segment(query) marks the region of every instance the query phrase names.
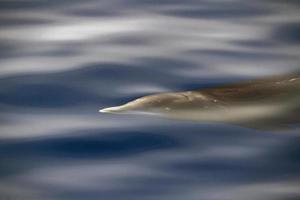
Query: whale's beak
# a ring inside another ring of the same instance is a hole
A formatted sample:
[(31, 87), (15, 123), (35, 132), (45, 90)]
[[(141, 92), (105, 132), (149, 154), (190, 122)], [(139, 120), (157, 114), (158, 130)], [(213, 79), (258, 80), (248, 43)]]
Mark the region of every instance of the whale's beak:
[(98, 110), (100, 111), (98, 112), (105, 113), (118, 113), (122, 111), (122, 107), (121, 109), (122, 106), (117, 106), (115, 107), (110, 107)]
[(99, 112), (104, 113), (121, 114), (134, 114), (145, 113), (149, 107), (146, 101), (146, 104), (145, 101), (136, 99), (138, 100), (131, 101), (122, 105), (113, 107), (104, 108), (99, 110)]
[(134, 107), (127, 104), (119, 106), (104, 108), (105, 109), (100, 109), (99, 112), (104, 113), (112, 113), (117, 114), (128, 113), (126, 112), (130, 111), (134, 109)]

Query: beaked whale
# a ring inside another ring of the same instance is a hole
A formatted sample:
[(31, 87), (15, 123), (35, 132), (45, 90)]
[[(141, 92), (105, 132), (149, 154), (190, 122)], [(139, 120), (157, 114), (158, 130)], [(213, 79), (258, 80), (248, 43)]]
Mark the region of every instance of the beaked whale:
[(213, 122), (229, 123), (262, 130), (276, 130), (289, 129), (300, 124), (300, 74), (292, 76), (279, 76), (271, 78), (257, 80), (247, 81), (240, 83), (227, 85), (215, 88), (210, 88), (192, 91), (165, 93), (156, 94), (142, 97), (120, 106), (101, 109), (100, 112), (107, 113), (117, 113), (119, 114), (130, 113), (151, 114), (169, 118), (187, 120)]

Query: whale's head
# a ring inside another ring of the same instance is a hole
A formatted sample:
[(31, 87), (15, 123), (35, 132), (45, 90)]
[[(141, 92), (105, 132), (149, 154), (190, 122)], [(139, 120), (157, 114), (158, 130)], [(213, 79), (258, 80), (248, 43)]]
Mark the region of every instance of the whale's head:
[(104, 113), (126, 114), (134, 114), (138, 113), (149, 114), (160, 114), (168, 112), (171, 112), (176, 108), (173, 106), (184, 100), (185, 97), (183, 96), (179, 93), (162, 93), (164, 94), (159, 94), (142, 97), (129, 102), (123, 105), (120, 106), (105, 108), (98, 111)]

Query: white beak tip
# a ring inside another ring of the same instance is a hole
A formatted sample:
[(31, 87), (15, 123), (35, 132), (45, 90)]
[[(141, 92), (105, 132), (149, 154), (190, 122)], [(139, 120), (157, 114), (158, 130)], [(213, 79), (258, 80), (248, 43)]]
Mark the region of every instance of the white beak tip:
[(107, 108), (103, 108), (105, 109), (100, 109), (99, 112), (104, 113), (109, 113), (109, 109)]
[(99, 112), (104, 113), (117, 113), (121, 111), (120, 106), (116, 106), (118, 107), (112, 107), (101, 109), (100, 108)]

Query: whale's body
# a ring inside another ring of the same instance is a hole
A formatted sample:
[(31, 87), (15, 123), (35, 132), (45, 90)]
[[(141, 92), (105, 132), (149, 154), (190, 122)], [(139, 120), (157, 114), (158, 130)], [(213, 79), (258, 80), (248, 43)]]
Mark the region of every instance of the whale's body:
[(158, 115), (164, 117), (178, 119), (198, 121), (204, 121), (228, 123), (259, 129), (285, 129), (288, 127), (297, 126), (300, 122), (300, 75), (296, 75), (249, 81), (236, 84), (231, 84), (216, 88), (211, 88), (192, 91), (156, 94), (143, 97), (137, 99), (121, 106), (113, 107), (100, 110), (100, 112), (111, 113), (137, 113)]

